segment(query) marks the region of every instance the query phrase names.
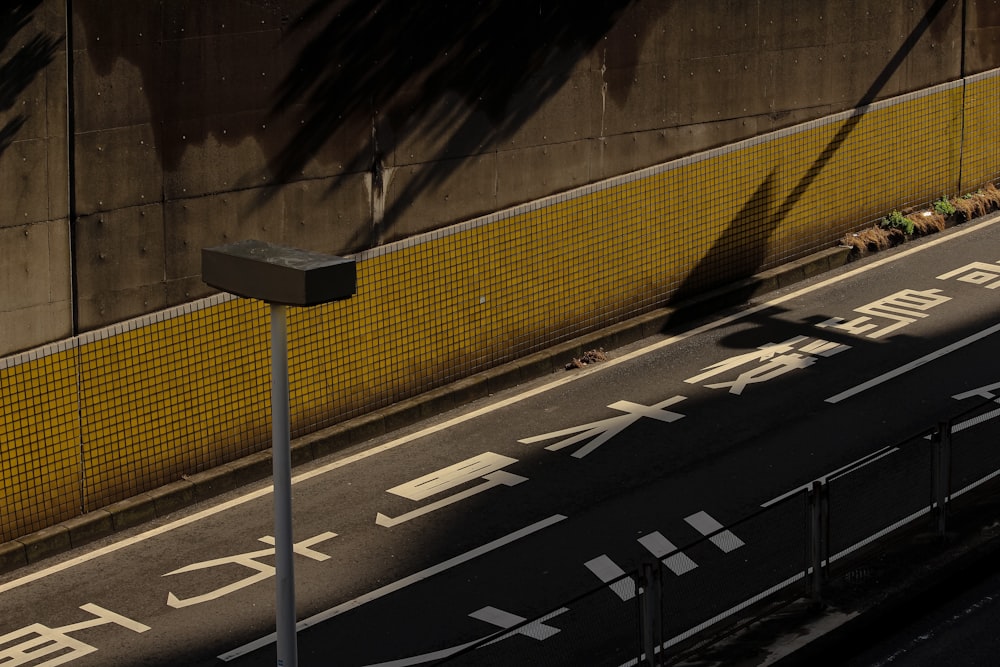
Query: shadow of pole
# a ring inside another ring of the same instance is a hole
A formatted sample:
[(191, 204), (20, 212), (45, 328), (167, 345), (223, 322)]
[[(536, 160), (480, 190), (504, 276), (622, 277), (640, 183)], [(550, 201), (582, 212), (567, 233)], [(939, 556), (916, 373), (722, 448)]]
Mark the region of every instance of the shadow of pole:
[[(857, 127), (880, 92), (899, 68), (949, 0), (935, 0), (855, 106), (855, 110), (822, 150), (804, 174), (776, 209), (766, 214), (760, 222), (753, 219), (754, 211), (765, 210), (770, 187), (775, 171), (771, 171), (745, 207), (730, 221), (713, 246), (670, 298), (671, 304), (726, 283), (749, 277), (759, 270), (767, 253), (771, 237)], [(743, 304), (752, 293), (753, 287), (732, 292), (727, 305)], [(678, 314), (683, 318), (691, 314), (682, 309)], [(676, 321), (676, 316), (669, 319)]]

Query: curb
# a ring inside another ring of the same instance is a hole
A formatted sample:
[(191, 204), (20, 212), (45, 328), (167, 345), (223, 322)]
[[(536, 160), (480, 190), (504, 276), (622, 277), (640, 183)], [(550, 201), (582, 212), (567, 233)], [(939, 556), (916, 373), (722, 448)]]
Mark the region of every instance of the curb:
[[(980, 525), (973, 535), (966, 536), (964, 544), (944, 546), (931, 563), (919, 568), (887, 591), (879, 591), (877, 598), (855, 613), (839, 615), (840, 620), (826, 623), (804, 624), (796, 633), (803, 643), (766, 663), (771, 667), (818, 667), (841, 664), (859, 650), (872, 645), (882, 636), (904, 626), (913, 619), (964, 589), (975, 584), (996, 572), (996, 559), (1000, 553), (1000, 535), (994, 527)], [(824, 625), (823, 631), (814, 633), (809, 630)]]
[(939, 567), (929, 569), (883, 600), (830, 626), (828, 630), (814, 637), (804, 636), (805, 643), (787, 654), (768, 663), (772, 667), (818, 667), (841, 664), (855, 651), (874, 644), (885, 632), (903, 625), (922, 611), (933, 608), (940, 600), (947, 599), (947, 594), (952, 593), (996, 571), (996, 558), (1000, 550), (1000, 537), (993, 536)]
[[(683, 301), (676, 306), (661, 308), (534, 353), (294, 440), (291, 444), (292, 466), (300, 465), (415, 423), (421, 420), (533, 379), (562, 370), (566, 362), (594, 348), (615, 349), (662, 332), (666, 327), (710, 314), (845, 265), (850, 259), (850, 249), (842, 246), (823, 251)], [(0, 575), (140, 524), (271, 475), (271, 451), (267, 449), (74, 518), (0, 545)]]

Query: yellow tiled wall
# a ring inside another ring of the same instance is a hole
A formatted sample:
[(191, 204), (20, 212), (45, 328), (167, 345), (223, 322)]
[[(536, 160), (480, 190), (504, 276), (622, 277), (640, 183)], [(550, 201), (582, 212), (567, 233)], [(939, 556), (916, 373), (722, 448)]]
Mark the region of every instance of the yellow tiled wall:
[[(892, 209), (925, 203), (996, 178), (1000, 171), (1000, 74), (992, 72), (690, 157), (362, 253), (358, 259), (358, 292), (351, 300), (289, 313), (292, 430), (298, 436), (665, 304), (674, 298), (786, 262), (834, 244), (844, 233), (865, 227)], [(264, 448), (269, 446), (268, 310), (263, 304), (221, 295), (0, 361), (0, 504), (0, 542)]]

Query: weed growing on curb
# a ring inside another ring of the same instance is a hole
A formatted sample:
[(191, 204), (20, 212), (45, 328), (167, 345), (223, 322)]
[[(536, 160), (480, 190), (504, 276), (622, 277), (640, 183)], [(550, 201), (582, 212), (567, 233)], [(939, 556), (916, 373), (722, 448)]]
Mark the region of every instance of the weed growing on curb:
[(979, 190), (949, 198), (944, 196), (933, 202), (927, 210), (912, 212), (907, 215), (895, 209), (871, 228), (845, 235), (841, 240), (841, 245), (850, 247), (854, 255), (882, 250), (903, 242), (912, 236), (929, 234), (944, 230), (949, 220), (954, 223), (964, 222), (1000, 209), (1000, 190), (994, 182), (988, 182)]
[(933, 205), (934, 211), (939, 214), (944, 216), (953, 215), (957, 210), (953, 204), (945, 197), (942, 198), (934, 202)]
[(902, 230), (906, 235), (912, 235), (916, 229), (913, 221), (895, 209), (890, 214), (881, 221), (880, 226), (883, 228)]

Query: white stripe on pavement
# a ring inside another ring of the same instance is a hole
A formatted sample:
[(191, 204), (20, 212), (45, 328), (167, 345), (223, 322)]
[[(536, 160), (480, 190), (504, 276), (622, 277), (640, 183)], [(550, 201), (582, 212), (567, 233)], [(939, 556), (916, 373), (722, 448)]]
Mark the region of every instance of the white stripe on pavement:
[(729, 530), (723, 530), (724, 526), (706, 512), (702, 511), (685, 518), (686, 522), (704, 536), (713, 535), (708, 539), (724, 553), (728, 553), (745, 545), (745, 543)]
[[(568, 518), (563, 515), (556, 514), (505, 536), (428, 568), (312, 616), (297, 623), (296, 630), (298, 632), (348, 611), (385, 596), (472, 560), (553, 525)], [(275, 642), (276, 634), (272, 633), (217, 657), (227, 662)]]
[(871, 388), (900, 376), (908, 372), (938, 359), (1000, 331), (1000, 323), (992, 326), (913, 361), (900, 367), (826, 399), (828, 403), (836, 403), (861, 393)]
[(610, 589), (623, 601), (627, 601), (636, 597), (635, 581), (629, 577), (625, 577), (625, 572), (606, 555), (602, 555), (585, 563), (585, 566), (603, 582), (609, 585)]

